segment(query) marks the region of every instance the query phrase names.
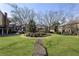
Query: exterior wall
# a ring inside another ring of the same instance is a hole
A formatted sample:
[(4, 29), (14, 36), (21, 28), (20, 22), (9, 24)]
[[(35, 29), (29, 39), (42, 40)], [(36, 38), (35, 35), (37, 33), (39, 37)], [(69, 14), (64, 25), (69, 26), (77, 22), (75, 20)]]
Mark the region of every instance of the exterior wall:
[(0, 33), (2, 36), (6, 34), (8, 34), (9, 29), (8, 24), (9, 26), (9, 22), (7, 18), (7, 13), (3, 14), (0, 10), (0, 27), (1, 33)]
[(63, 30), (63, 27), (58, 27), (58, 30), (61, 34)]
[(0, 13), (0, 26), (4, 25), (3, 24), (3, 15), (4, 14)]
[(79, 24), (77, 24), (77, 28), (79, 29)]
[(7, 13), (3, 14), (0, 10), (0, 27), (6, 27), (4, 28), (8, 27), (9, 23), (9, 20), (7, 18)]
[(64, 33), (67, 34), (79, 34), (79, 23), (74, 23), (76, 24), (72, 24), (64, 26), (63, 27)]
[(0, 27), (8, 27), (9, 23), (8, 19), (7, 18), (7, 13), (3, 14), (0, 10)]
[(67, 34), (71, 34), (71, 28), (65, 28), (65, 33)]
[(5, 28), (8, 28), (9, 22), (7, 18), (7, 13), (4, 14), (4, 19), (3, 23)]

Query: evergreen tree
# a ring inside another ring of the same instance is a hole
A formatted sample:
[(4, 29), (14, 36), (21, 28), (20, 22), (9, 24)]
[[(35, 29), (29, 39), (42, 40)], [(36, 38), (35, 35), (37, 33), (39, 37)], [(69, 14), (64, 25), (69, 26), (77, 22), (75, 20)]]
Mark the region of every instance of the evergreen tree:
[(29, 31), (30, 32), (36, 32), (36, 24), (34, 20), (30, 20), (28, 25)]

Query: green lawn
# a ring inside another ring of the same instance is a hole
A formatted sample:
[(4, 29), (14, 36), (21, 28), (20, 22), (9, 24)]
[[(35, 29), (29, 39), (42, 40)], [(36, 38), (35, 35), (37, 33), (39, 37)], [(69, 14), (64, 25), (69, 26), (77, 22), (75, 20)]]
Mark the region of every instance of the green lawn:
[(71, 55), (76, 56), (78, 55), (79, 57), (79, 36), (70, 36), (66, 35), (68, 36), (62, 35), (53, 34), (53, 35), (45, 38), (44, 43), (47, 48), (48, 52), (48, 55), (51, 56), (73, 56)]
[(4, 37), (0, 37), (0, 56), (21, 56), (19, 55), (24, 56), (28, 56), (32, 55), (32, 52), (34, 45), (35, 40), (33, 39), (28, 39), (20, 37), (20, 35), (15, 35), (17, 36), (12, 36)]
[[(72, 55), (77, 56), (78, 55), (79, 57), (79, 36), (69, 36), (54, 34), (50, 35), (52, 36), (45, 37), (43, 41), (44, 41), (44, 44), (47, 48), (49, 57), (50, 56), (61, 56), (59, 55), (63, 56), (67, 56), (67, 55), (71, 56)], [(32, 54), (35, 41), (35, 38), (29, 38), (31, 39), (22, 37), (19, 35), (15, 35), (17, 36), (10, 36), (4, 37), (0, 37), (0, 56), (31, 56)]]

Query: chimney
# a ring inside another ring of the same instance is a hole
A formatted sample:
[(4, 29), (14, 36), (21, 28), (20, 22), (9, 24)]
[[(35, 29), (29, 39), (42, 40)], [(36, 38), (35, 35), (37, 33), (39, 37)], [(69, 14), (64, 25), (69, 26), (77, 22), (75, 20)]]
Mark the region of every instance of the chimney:
[(6, 28), (7, 24), (7, 13), (5, 11), (4, 16), (4, 25)]
[(5, 17), (7, 20), (7, 13), (5, 11)]

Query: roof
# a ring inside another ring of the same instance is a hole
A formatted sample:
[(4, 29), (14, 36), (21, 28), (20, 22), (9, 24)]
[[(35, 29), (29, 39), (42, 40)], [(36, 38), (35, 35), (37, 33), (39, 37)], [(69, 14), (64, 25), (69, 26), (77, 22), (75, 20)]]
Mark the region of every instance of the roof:
[(74, 20), (70, 21), (67, 23), (60, 25), (62, 26), (71, 25), (75, 24), (79, 24), (79, 18), (78, 20)]
[(68, 23), (64, 23), (58, 26), (60, 26), (61, 27), (66, 25)]
[(0, 11), (0, 12), (2, 15), (3, 13)]

